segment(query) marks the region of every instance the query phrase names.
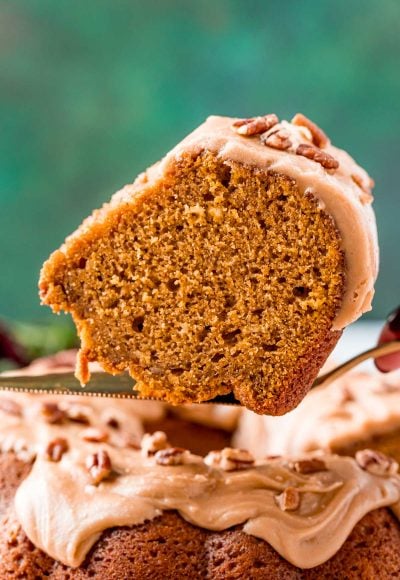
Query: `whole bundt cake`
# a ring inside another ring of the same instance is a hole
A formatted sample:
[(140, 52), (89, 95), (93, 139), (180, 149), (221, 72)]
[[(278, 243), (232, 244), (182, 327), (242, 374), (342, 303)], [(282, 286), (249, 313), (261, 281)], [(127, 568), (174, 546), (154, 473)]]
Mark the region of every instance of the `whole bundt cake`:
[(318, 579), (325, 578), (368, 579), (397, 577), (400, 572), (400, 525), (399, 520), (400, 480), (397, 463), (382, 454), (366, 450), (358, 452), (355, 459), (326, 454), (302, 454), (255, 461), (248, 451), (230, 448), (210, 452), (204, 459), (184, 448), (171, 446), (163, 432), (145, 434), (138, 443), (125, 408), (109, 401), (84, 398), (81, 403), (72, 398), (50, 398), (7, 394), (0, 395), (0, 578), (35, 580), (39, 578), (66, 579), (211, 579)]
[(370, 206), (372, 182), (366, 173), (343, 151), (332, 146), (323, 131), (302, 115), (296, 115), (290, 124), (272, 114), (251, 119), (211, 117), (159, 162), (114, 196), (110, 203), (92, 214), (43, 265), (40, 281), (41, 302), (72, 314), (82, 342), (78, 373), (82, 383), (89, 381), (88, 361), (98, 361), (110, 374), (129, 370), (142, 394), (175, 403), (200, 402), (231, 391), (242, 404), (259, 413), (282, 414), (294, 408), (304, 396), (345, 326), (370, 308), (377, 268), (377, 247), (374, 217)]

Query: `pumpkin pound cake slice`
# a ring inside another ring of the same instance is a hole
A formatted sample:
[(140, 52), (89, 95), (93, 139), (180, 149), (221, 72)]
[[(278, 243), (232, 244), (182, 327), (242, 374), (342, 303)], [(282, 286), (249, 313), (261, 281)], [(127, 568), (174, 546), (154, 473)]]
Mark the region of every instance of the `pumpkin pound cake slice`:
[(289, 124), (272, 114), (252, 119), (211, 117), (163, 159), (118, 193), (101, 209), (93, 213), (44, 264), (40, 281), (41, 299), (56, 311), (71, 312), (82, 342), (77, 373), (83, 384), (89, 380), (88, 361), (98, 361), (105, 370), (113, 374), (128, 370), (142, 394), (175, 403), (200, 402), (231, 391), (242, 404), (259, 413), (283, 414), (300, 403), (341, 334), (342, 328), (370, 308), (377, 268), (377, 248), (375, 222), (371, 207), (371, 179), (346, 153), (333, 147), (324, 133), (303, 115), (297, 115)]

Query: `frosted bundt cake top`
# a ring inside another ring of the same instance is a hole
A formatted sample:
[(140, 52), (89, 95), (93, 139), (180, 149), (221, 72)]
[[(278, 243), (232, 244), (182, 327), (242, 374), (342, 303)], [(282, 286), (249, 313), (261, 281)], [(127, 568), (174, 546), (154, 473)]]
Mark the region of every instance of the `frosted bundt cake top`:
[(284, 458), (273, 458), (256, 461), (249, 452), (230, 448), (209, 453), (204, 459), (180, 448), (171, 447), (162, 432), (144, 436), (139, 444), (125, 421), (121, 406), (105, 408), (103, 402), (87, 400), (81, 406), (67, 398), (54, 401), (37, 398), (0, 396), (0, 447), (26, 459), (35, 457), (31, 472), (19, 487), (15, 500), (16, 513), (25, 532), (33, 543), (54, 558), (72, 567), (80, 564), (103, 530), (117, 526), (135, 525), (159, 516), (164, 510), (176, 510), (190, 523), (209, 530), (224, 530), (241, 523), (245, 532), (268, 541), (288, 562), (303, 568), (313, 567), (331, 558), (340, 548), (357, 522), (367, 513), (382, 506), (390, 506), (397, 514), (400, 495), (400, 483), (396, 462), (379, 453), (364, 451), (358, 453), (356, 460), (329, 455), (301, 455)]
[(294, 179), (301, 191), (311, 193), (319, 200), (326, 212), (332, 216), (340, 233), (346, 258), (347, 271), (346, 288), (341, 307), (336, 317), (333, 330), (342, 329), (370, 309), (378, 267), (378, 248), (375, 218), (371, 206), (373, 181), (364, 169), (360, 167), (348, 153), (333, 146), (322, 130), (301, 114), (296, 115), (291, 122), (281, 121), (273, 114), (249, 119), (241, 119), (218, 116), (211, 116), (173, 149), (160, 161), (139, 177), (133, 185), (128, 185), (114, 196), (114, 203), (119, 203), (131, 195), (136, 183), (142, 187), (147, 182), (150, 187), (167, 172), (176, 159), (186, 153), (199, 153), (203, 150), (215, 151), (223, 160), (230, 160), (285, 174)]

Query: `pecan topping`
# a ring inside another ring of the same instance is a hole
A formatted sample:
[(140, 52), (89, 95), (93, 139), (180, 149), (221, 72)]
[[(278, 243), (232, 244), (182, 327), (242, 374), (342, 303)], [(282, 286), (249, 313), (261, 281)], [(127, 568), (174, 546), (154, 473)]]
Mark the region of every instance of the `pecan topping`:
[(109, 417), (106, 423), (107, 425), (108, 426), (114, 429), (118, 429), (120, 425), (117, 419), (113, 417)]
[(188, 453), (186, 449), (175, 447), (160, 450), (155, 453), (155, 460), (158, 465), (182, 465), (185, 461), (184, 462), (185, 457)]
[(96, 453), (87, 457), (86, 462), (86, 467), (89, 472), (91, 479), (92, 483), (95, 485), (99, 484), (102, 480), (106, 479), (111, 473), (112, 469), (111, 460), (108, 454), (105, 450), (101, 450)]
[(287, 487), (283, 492), (275, 497), (276, 502), (279, 507), (282, 511), (293, 511), (299, 508), (300, 502), (300, 495), (299, 491), (295, 488), (291, 487)]
[(89, 418), (85, 412), (85, 408), (80, 405), (76, 404), (72, 404), (64, 408), (66, 416), (69, 421), (89, 426), (90, 422)]
[(300, 144), (296, 150), (296, 154), (302, 156), (306, 157), (314, 161), (320, 163), (325, 169), (329, 169), (336, 170), (339, 166), (339, 162), (333, 157), (326, 152), (310, 144)]
[(347, 387), (345, 386), (342, 391), (341, 398), (341, 403), (344, 404), (355, 401), (355, 399), (354, 395), (351, 390)]
[(397, 462), (393, 459), (378, 451), (367, 449), (356, 452), (355, 459), (360, 467), (372, 474), (386, 476), (394, 475), (398, 472), (399, 466)]
[(261, 135), (261, 140), (264, 145), (277, 149), (281, 150), (285, 150), (289, 149), (292, 145), (290, 138), (289, 132), (284, 129), (279, 129), (281, 130), (274, 131), (265, 135)]
[(360, 199), (363, 204), (371, 203), (373, 201), (373, 197), (371, 193), (371, 189), (373, 186), (373, 181), (369, 178), (367, 182), (362, 175), (358, 174), (351, 174), (351, 177), (354, 182), (361, 189), (363, 193), (361, 194)]
[(322, 148), (329, 144), (330, 140), (322, 129), (312, 121), (304, 115), (298, 112), (293, 118), (291, 122), (295, 125), (299, 126), (303, 126), (309, 129), (311, 133), (314, 144), (318, 147)]
[(60, 461), (63, 455), (69, 448), (67, 440), (63, 438), (56, 438), (50, 442), (47, 447), (45, 452), (45, 456), (49, 461), (58, 462)]
[(99, 428), (95, 427), (91, 427), (84, 429), (81, 433), (81, 438), (86, 441), (98, 443), (107, 441), (109, 437), (109, 433), (104, 429)]
[(61, 409), (57, 403), (49, 402), (42, 403), (41, 412), (46, 421), (51, 424), (59, 424), (63, 422), (67, 417), (66, 412)]
[(309, 474), (327, 470), (325, 462), (317, 458), (311, 458), (309, 459), (299, 460), (292, 463), (291, 466), (297, 473), (304, 474)]
[(7, 398), (0, 398), (0, 411), (1, 411), (7, 414), (19, 417), (23, 416), (22, 415), (22, 409), (20, 405), (16, 402), (11, 399)]
[(249, 468), (254, 464), (254, 457), (246, 450), (229, 448), (225, 448), (220, 451), (210, 451), (203, 461), (211, 467), (219, 468), (225, 471), (231, 471)]
[(278, 117), (274, 114), (268, 114), (268, 115), (238, 120), (233, 123), (232, 128), (239, 134), (245, 136), (251, 136), (260, 134), (266, 132), (279, 122)]
[(152, 434), (146, 433), (143, 437), (141, 442), (141, 446), (142, 454), (146, 457), (153, 455), (158, 451), (170, 447), (167, 437), (165, 433), (161, 431), (157, 431)]

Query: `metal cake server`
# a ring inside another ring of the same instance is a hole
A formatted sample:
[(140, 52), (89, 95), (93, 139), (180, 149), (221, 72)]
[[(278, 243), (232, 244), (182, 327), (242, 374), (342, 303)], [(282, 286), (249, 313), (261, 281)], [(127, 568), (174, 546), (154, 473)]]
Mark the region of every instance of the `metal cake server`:
[[(135, 381), (126, 373), (114, 376), (101, 372), (92, 372), (90, 381), (83, 389), (72, 372), (39, 375), (0, 376), (0, 390), (29, 393), (44, 394), (81, 395), (148, 400), (161, 400), (154, 398), (147, 398), (141, 397), (139, 391), (135, 390)], [(364, 352), (363, 352), (328, 372), (321, 375), (314, 381), (312, 388), (324, 384), (330, 383), (351, 369), (367, 359), (390, 354), (400, 351), (400, 339), (381, 344)], [(204, 401), (203, 404), (221, 404), (240, 405), (232, 393), (225, 395), (220, 395), (208, 401)]]

